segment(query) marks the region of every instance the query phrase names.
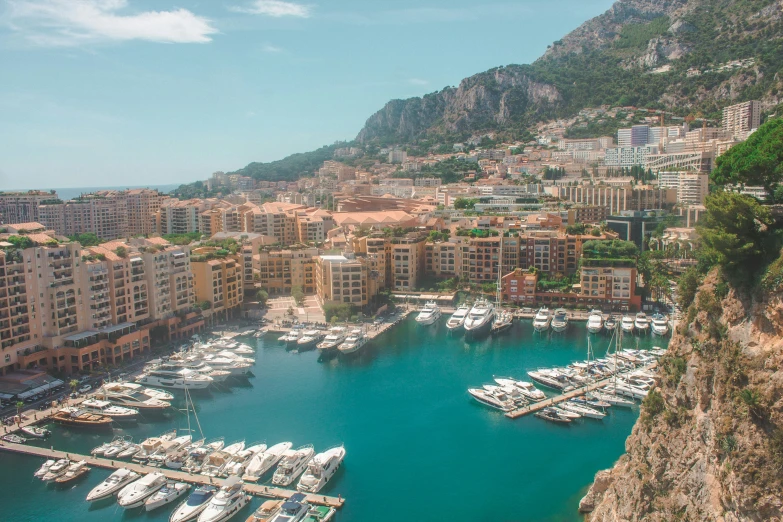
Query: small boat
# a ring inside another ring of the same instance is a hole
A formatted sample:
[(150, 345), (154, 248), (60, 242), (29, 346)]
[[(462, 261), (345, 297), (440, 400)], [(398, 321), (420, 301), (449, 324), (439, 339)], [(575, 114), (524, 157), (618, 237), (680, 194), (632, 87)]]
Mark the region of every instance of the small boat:
[(591, 396), (586, 396), (582, 397), (576, 397), (571, 400), (573, 403), (593, 408), (598, 408), (604, 410), (611, 407), (611, 403)]
[(551, 327), (554, 332), (562, 332), (566, 330), (568, 325), (569, 320), (565, 309), (560, 308), (555, 310), (554, 316), (551, 322)]
[(190, 488), (190, 484), (183, 482), (179, 482), (169, 481), (160, 489), (147, 499), (144, 503), (145, 511), (149, 512), (169, 504), (186, 494)]
[(641, 333), (645, 333), (649, 330), (650, 326), (650, 322), (646, 315), (642, 311), (636, 314), (634, 322), (634, 327)]
[(189, 522), (197, 519), (199, 515), (207, 506), (217, 491), (216, 487), (206, 485), (199, 487), (184, 501), (176, 508), (170, 517), (169, 522)]
[(114, 420), (109, 416), (92, 413), (77, 407), (68, 407), (60, 410), (51, 416), (53, 421), (70, 427), (99, 428), (109, 428)]
[(533, 321), (533, 328), (538, 332), (543, 332), (549, 329), (551, 324), (552, 318), (550, 310), (546, 307), (541, 307), (538, 311)]
[(23, 426), (21, 429), (22, 432), (32, 437), (42, 439), (47, 437), (51, 435), (51, 432), (47, 429), (39, 427), (33, 426)]
[(308, 462), (306, 471), (301, 477), (297, 486), (297, 490), (308, 493), (318, 493), (332, 477), (340, 466), (345, 456), (345, 447), (339, 446), (316, 455)]
[(470, 336), (475, 336), (480, 334), (489, 330), (495, 315), (495, 306), (486, 299), (480, 298), (475, 302), (463, 324), (466, 334)]
[(307, 501), (305, 495), (301, 493), (295, 493), (283, 503), (279, 512), (270, 519), (270, 522), (301, 522), (307, 514), (311, 507)]
[(301, 335), (300, 330), (292, 329), (291, 331), (284, 335), (277, 339), (288, 346), (296, 345)]
[(221, 450), (224, 446), (224, 439), (220, 437), (207, 442), (201, 446), (190, 451), (190, 452), (181, 469), (189, 473), (200, 473), (203, 466), (209, 456), (213, 453)]
[(151, 456), (157, 452), (164, 443), (173, 440), (176, 436), (176, 428), (164, 433), (157, 437), (151, 437), (143, 441), (140, 445), (140, 450), (134, 454), (132, 460), (136, 462), (146, 462)]
[(521, 394), (527, 399), (534, 402), (538, 402), (546, 399), (546, 395), (542, 391), (537, 389), (532, 383), (524, 381), (518, 381), (514, 379), (506, 378), (494, 378), (494, 381), (501, 386), (512, 386), (518, 388)]
[(369, 340), (360, 329), (353, 329), (343, 343), (339, 345), (338, 349), (341, 354), (346, 355), (355, 353), (361, 349)]
[(418, 324), (425, 325), (431, 325), (435, 323), (441, 316), (441, 311), (439, 307), (435, 301), (428, 301), (420, 312), (415, 319)]
[(255, 454), (247, 465), (242, 479), (251, 482), (257, 482), (261, 477), (281, 460), (286, 451), (290, 450), (292, 446), (292, 442), (282, 442), (266, 449), (265, 451)]
[(565, 417), (559, 415), (558, 413), (551, 409), (547, 408), (534, 414), (536, 417), (541, 418), (550, 422), (564, 424), (570, 424), (572, 421), (572, 419)]
[(222, 522), (230, 519), (235, 515), (250, 502), (250, 496), (246, 494), (243, 489), (244, 485), (239, 477), (231, 476), (225, 482), (216, 495), (208, 502), (207, 506), (200, 514), (198, 518), (198, 522)]
[(460, 305), (451, 316), (448, 320), (446, 324), (447, 329), (451, 332), (456, 331), (462, 328), (466, 318), (470, 310), (470, 307), (466, 305)]
[(7, 434), (2, 436), (2, 440), (9, 443), (17, 444), (21, 444), (26, 443), (27, 439), (18, 435), (11, 433), (13, 434)]
[(330, 520), (335, 516), (336, 510), (334, 507), (322, 506), (313, 506), (307, 513), (305, 517), (301, 522), (326, 522)]
[(86, 461), (83, 460), (75, 463), (72, 463), (64, 474), (56, 478), (55, 482), (61, 484), (70, 482), (75, 480), (83, 476), (90, 471), (90, 468), (86, 466)]
[(242, 476), (246, 467), (255, 455), (266, 450), (267, 446), (265, 443), (256, 443), (238, 452), (220, 471), (218, 476), (225, 477), (232, 475)]
[(616, 330), (617, 324), (617, 320), (613, 315), (609, 315), (605, 321), (604, 322), (604, 329), (609, 332), (613, 332)]
[(562, 418), (566, 418), (569, 419), (574, 420), (582, 418), (582, 415), (576, 412), (560, 408), (560, 407), (551, 406), (551, 407), (545, 409), (552, 411)]
[(632, 316), (624, 315), (621, 321), (621, 327), (624, 333), (632, 333), (634, 328), (634, 319)]
[(59, 459), (51, 466), (46, 474), (42, 478), (43, 481), (49, 482), (54, 480), (58, 477), (62, 475), (67, 471), (71, 464), (70, 459)]
[(669, 332), (669, 326), (668, 321), (664, 315), (660, 314), (653, 314), (651, 322), (651, 330), (654, 335), (663, 336), (667, 335)]
[(283, 500), (266, 500), (250, 517), (246, 518), (246, 522), (269, 522), (273, 516), (279, 512), (283, 503)]
[(345, 327), (332, 327), (329, 331), (322, 342), (318, 343), (316, 346), (319, 352), (328, 352), (337, 349), (340, 344), (346, 339), (347, 331)]
[(570, 380), (560, 373), (549, 370), (543, 369), (541, 370), (527, 372), (528, 376), (534, 381), (546, 387), (561, 391), (569, 391), (574, 388)]
[(57, 461), (50, 459), (45, 461), (39, 469), (34, 473), (34, 477), (40, 479), (44, 477), (49, 470)]
[(580, 414), (581, 416), (600, 420), (604, 418), (606, 414), (595, 409), (574, 402), (570, 400), (561, 403), (561, 408), (567, 411)]
[(86, 498), (88, 502), (97, 501), (111, 496), (116, 492), (120, 490), (130, 483), (138, 479), (140, 475), (137, 473), (126, 468), (122, 468), (113, 472), (112, 474), (90, 491)]
[(499, 334), (511, 328), (513, 324), (513, 317), (511, 313), (504, 310), (500, 310), (496, 315), (491, 327), (491, 333), (495, 335)]
[(474, 399), (483, 404), (499, 410), (507, 412), (514, 409), (514, 403), (507, 395), (493, 393), (484, 389), (476, 388), (471, 388), (467, 391)]
[(115, 444), (119, 443), (123, 440), (123, 436), (116, 436), (110, 441), (105, 442), (102, 444), (94, 448), (90, 451), (91, 455), (96, 456), (103, 456), (107, 450)]
[(273, 475), (272, 483), (277, 486), (287, 486), (293, 483), (304, 471), (308, 463), (315, 453), (312, 445), (306, 445), (294, 450), (290, 450), (286, 451)]
[(142, 450), (140, 444), (136, 444), (130, 443), (128, 447), (117, 454), (116, 459), (122, 459), (131, 458), (137, 453)]
[(607, 393), (603, 393), (594, 391), (588, 394), (589, 397), (606, 402), (613, 406), (628, 407), (632, 407), (635, 403), (631, 401), (624, 399), (616, 395)]
[(228, 464), (234, 457), (234, 456), (245, 448), (245, 441), (241, 440), (233, 443), (221, 449), (210, 454), (206, 459), (201, 469), (201, 474), (206, 476), (217, 477), (226, 464)]
[(130, 509), (142, 506), (148, 498), (153, 495), (167, 483), (166, 476), (159, 472), (153, 472), (127, 485), (119, 492), (117, 497), (119, 505), (126, 509)]
[(104, 458), (118, 458), (118, 456), (132, 446), (133, 446), (132, 439), (131, 437), (124, 437), (123, 439), (109, 446), (104, 452)]
[(588, 332), (595, 334), (600, 332), (603, 328), (603, 315), (601, 311), (593, 309), (589, 314), (586, 327), (587, 327)]

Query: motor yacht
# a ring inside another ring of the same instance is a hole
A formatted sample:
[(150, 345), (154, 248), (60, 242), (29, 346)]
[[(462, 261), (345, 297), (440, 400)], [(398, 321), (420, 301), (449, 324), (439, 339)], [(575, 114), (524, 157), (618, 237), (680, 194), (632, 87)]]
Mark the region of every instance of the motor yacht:
[(267, 446), (265, 443), (255, 443), (240, 451), (220, 470), (219, 475), (225, 477), (232, 475), (242, 476), (251, 459), (257, 454), (266, 450)]
[[(193, 452), (205, 445), (205, 438), (185, 444), (176, 449), (167, 452), (162, 459), (165, 466), (171, 469), (182, 469), (185, 464)], [(158, 456), (153, 456), (152, 460), (162, 460), (155, 458)]]
[(550, 370), (542, 369), (540, 370), (526, 372), (532, 380), (546, 387), (561, 391), (569, 391), (575, 387), (568, 378), (557, 372)]
[(614, 394), (598, 392), (599, 391), (592, 391), (588, 396), (608, 403), (613, 406), (626, 407), (632, 407), (635, 403), (622, 398), (619, 396)]
[(551, 327), (554, 332), (562, 332), (566, 330), (568, 325), (569, 320), (565, 309), (560, 308), (555, 310), (554, 316), (551, 322)]
[(166, 476), (159, 472), (153, 472), (125, 486), (117, 495), (118, 504), (125, 509), (130, 509), (142, 506), (147, 499), (154, 494), (166, 484), (167, 481)]
[(568, 424), (572, 422), (572, 419), (562, 416), (553, 409), (549, 408), (545, 408), (544, 410), (536, 412), (534, 415), (539, 418), (541, 418), (550, 422), (564, 424)]
[(217, 491), (216, 487), (205, 485), (199, 487), (184, 501), (177, 507), (169, 518), (169, 522), (190, 522), (197, 519), (200, 513), (208, 506), (209, 502)]
[(40, 479), (47, 474), (49, 470), (57, 461), (50, 459), (45, 461), (39, 469), (34, 473), (34, 477)]
[(292, 446), (292, 442), (283, 442), (274, 445), (261, 452), (255, 454), (247, 465), (242, 479), (249, 482), (256, 482), (268, 471), (282, 459), (286, 451), (290, 450)]
[(604, 322), (604, 329), (608, 332), (613, 332), (616, 330), (617, 326), (617, 320), (614, 315), (609, 315), (605, 321)]
[(279, 338), (279, 342), (280, 341), (288, 346), (291, 346), (296, 344), (302, 334), (300, 330), (292, 329), (286, 334)]
[(130, 443), (127, 448), (119, 452), (116, 456), (117, 459), (122, 459), (131, 458), (137, 453), (141, 450), (140, 444)]
[(209, 376), (203, 375), (185, 368), (181, 368), (171, 365), (163, 365), (160, 367), (149, 371), (136, 379), (136, 383), (154, 386), (160, 386), (165, 388), (194, 390), (205, 389), (213, 383), (213, 378)]
[(244, 485), (239, 477), (231, 476), (226, 480), (224, 484), (208, 503), (206, 508), (198, 515), (198, 522), (222, 522), (230, 519), (235, 515), (250, 502), (250, 496), (245, 493), (243, 489)]
[(105, 401), (94, 398), (89, 398), (80, 403), (81, 408), (91, 413), (107, 416), (116, 422), (136, 422), (138, 419), (139, 411), (135, 409), (121, 406), (113, 405), (109, 401)]
[(280, 500), (267, 500), (261, 504), (261, 505), (251, 516), (246, 519), (246, 522), (268, 522), (279, 512), (284, 501)]
[(334, 516), (336, 512), (336, 508), (327, 506), (312, 506), (308, 511), (302, 522), (327, 522), (331, 520)]
[(470, 310), (463, 324), (463, 326), (467, 335), (478, 335), (489, 330), (495, 315), (495, 310), (494, 305), (485, 299), (481, 298), (476, 301)]
[(634, 329), (634, 317), (627, 315), (622, 316), (621, 327), (624, 333), (632, 333)]
[(441, 311), (439, 307), (435, 301), (429, 301), (425, 303), (424, 308), (419, 312), (419, 313), (415, 319), (418, 324), (425, 325), (430, 325), (435, 323), (441, 316)]
[(590, 394), (586, 394), (585, 396), (581, 397), (576, 397), (570, 400), (574, 403), (593, 408), (599, 409), (599, 411), (604, 411), (611, 407), (611, 403), (605, 401), (594, 396)]
[[(95, 397), (102, 400), (108, 401), (115, 405), (133, 408), (143, 413), (152, 413), (164, 411), (172, 405), (169, 401), (174, 398), (170, 394), (157, 390), (146, 388), (137, 383), (115, 382), (110, 382), (105, 384), (95, 393)], [(161, 397), (169, 397), (165, 399)]]
[(215, 371), (226, 371), (232, 376), (245, 376), (252, 371), (252, 363), (237, 360), (218, 354), (206, 354), (201, 357), (201, 361), (214, 370), (210, 373), (210, 377)]
[(586, 327), (587, 327), (588, 332), (595, 334), (600, 332), (603, 328), (603, 313), (599, 310), (593, 310), (589, 313)]
[(108, 458), (110, 459), (117, 458), (119, 454), (129, 448), (132, 444), (132, 437), (127, 436), (118, 441), (106, 448), (103, 454), (104, 458)]
[(591, 418), (599, 420), (605, 418), (606, 414), (599, 411), (590, 407), (580, 404), (574, 402), (569, 400), (562, 403), (560, 403), (560, 407), (565, 410), (577, 413), (584, 417)]
[(538, 332), (543, 332), (548, 330), (551, 324), (552, 318), (550, 310), (545, 307), (541, 307), (538, 311), (533, 321), (533, 328)]
[(300, 351), (308, 349), (313, 347), (324, 339), (325, 336), (323, 332), (319, 330), (307, 330), (303, 332), (302, 337), (298, 339), (296, 347)]
[(360, 329), (353, 329), (343, 343), (339, 345), (338, 349), (340, 353), (346, 355), (354, 353), (360, 350), (369, 340)]
[(554, 406), (548, 408), (545, 408), (558, 414), (560, 417), (575, 420), (582, 418), (582, 414)]
[(347, 329), (344, 327), (333, 327), (328, 332), (323, 341), (317, 344), (317, 348), (319, 352), (326, 352), (336, 350), (340, 344), (342, 344), (347, 336)]
[(492, 324), (491, 333), (496, 335), (508, 330), (512, 327), (513, 323), (513, 318), (512, 314), (508, 311), (503, 310), (499, 310), (496, 314), (495, 318)]
[(191, 486), (187, 483), (183, 482), (168, 481), (167, 483), (144, 502), (145, 511), (149, 512), (172, 503), (188, 492)]
[(190, 451), (188, 456), (184, 463), (183, 462), (182, 470), (190, 473), (200, 473), (203, 466), (209, 456), (213, 453), (221, 450), (224, 446), (224, 439), (221, 437), (207, 442), (203, 445)]
[(469, 388), (468, 393), (477, 401), (483, 404), (502, 411), (509, 411), (513, 410), (515, 406), (512, 400), (506, 395), (493, 393), (482, 388)]
[(218, 451), (211, 453), (206, 459), (201, 469), (201, 474), (206, 476), (217, 477), (219, 473), (223, 468), (234, 456), (245, 448), (245, 441), (238, 441), (229, 445)]
[(53, 465), (49, 467), (47, 473), (42, 476), (41, 479), (46, 482), (50, 482), (54, 480), (58, 477), (64, 474), (68, 469), (71, 464), (71, 460), (66, 458), (57, 460)]
[(31, 437), (36, 438), (42, 439), (46, 438), (51, 435), (51, 431), (47, 429), (36, 426), (29, 425), (21, 427), (21, 431), (25, 434)]
[(114, 445), (120, 443), (125, 438), (122, 436), (115, 436), (111, 441), (107, 441), (96, 447), (91, 450), (90, 454), (94, 456), (103, 456), (108, 449)]
[(157, 452), (164, 442), (173, 440), (176, 436), (176, 430), (170, 430), (157, 437), (151, 437), (144, 440), (140, 445), (140, 450), (132, 456), (132, 460), (135, 462), (146, 462), (151, 456)]
[[(167, 441), (162, 442), (154, 454), (150, 455), (147, 461), (147, 465), (161, 467), (168, 461), (172, 462), (179, 456), (178, 453), (187, 447), (192, 444), (192, 434), (186, 434)], [(204, 442), (203, 439), (196, 444), (199, 445)]]
[(467, 316), (470, 311), (470, 307), (466, 305), (460, 305), (451, 316), (448, 320), (446, 324), (447, 329), (452, 332), (462, 329)]
[(297, 490), (308, 493), (318, 493), (332, 477), (340, 466), (345, 456), (345, 447), (339, 446), (318, 454), (313, 457), (307, 464), (307, 469), (301, 477), (297, 486)]
[(532, 383), (524, 381), (519, 381), (509, 378), (494, 378), (494, 381), (501, 386), (512, 386), (518, 388), (521, 394), (527, 399), (534, 402), (538, 402), (547, 398), (543, 391), (537, 389)]
[(290, 450), (286, 451), (273, 475), (272, 483), (277, 486), (287, 486), (293, 483), (305, 469), (310, 459), (314, 456), (315, 452), (312, 445), (306, 445), (294, 450)]
[(645, 333), (649, 330), (650, 326), (650, 322), (646, 315), (642, 311), (636, 314), (634, 322), (634, 326), (639, 333)]
[(87, 502), (94, 502), (111, 496), (123, 488), (130, 483), (138, 479), (140, 475), (133, 471), (126, 468), (122, 468), (113, 472), (112, 474), (90, 491), (86, 498)]
[(80, 460), (82, 461), (75, 462), (70, 465), (65, 473), (54, 479), (57, 484), (63, 484), (71, 482), (83, 476), (90, 471), (91, 468), (87, 467), (87, 464), (85, 460)]
[(85, 410), (79, 407), (65, 407), (56, 412), (51, 418), (54, 422), (72, 427), (93, 428), (102, 428), (106, 429), (110, 428), (113, 422), (113, 418), (103, 415), (96, 414)]
[(651, 330), (654, 335), (663, 336), (667, 335), (669, 332), (669, 326), (668, 321), (664, 315), (660, 314), (656, 314), (652, 316), (651, 325)]
[(269, 522), (302, 522), (307, 514), (311, 506), (307, 501), (304, 493), (295, 493), (284, 502), (281, 507), (279, 512), (272, 517)]
[(506, 386), (490, 384), (486, 384), (481, 387), (488, 392), (499, 398), (505, 396), (513, 402), (515, 406), (525, 405), (529, 404), (527, 400), (522, 394), (520, 390), (514, 386)]

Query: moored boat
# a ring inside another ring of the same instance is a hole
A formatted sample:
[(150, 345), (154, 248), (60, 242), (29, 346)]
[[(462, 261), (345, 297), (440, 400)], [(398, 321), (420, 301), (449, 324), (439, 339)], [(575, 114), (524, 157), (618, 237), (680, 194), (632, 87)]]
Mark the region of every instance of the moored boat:
[(207, 506), (198, 516), (198, 522), (222, 522), (230, 519), (235, 515), (250, 502), (250, 496), (244, 492), (244, 485), (239, 477), (231, 476), (225, 482), (216, 495), (208, 502)]
[(448, 320), (446, 324), (447, 329), (451, 332), (454, 332), (462, 329), (464, 323), (467, 316), (470, 311), (470, 307), (466, 305), (460, 305), (451, 316)]
[(490, 328), (495, 315), (495, 309), (494, 305), (485, 299), (479, 298), (474, 304), (470, 310), (463, 324), (466, 334), (470, 336), (475, 336), (487, 332)]
[(82, 460), (70, 465), (65, 473), (56, 478), (55, 477), (55, 482), (61, 484), (68, 483), (77, 479), (85, 475), (91, 470), (87, 465), (86, 461)]
[(552, 317), (550, 310), (546, 307), (541, 307), (536, 314), (533, 321), (533, 326), (534, 330), (538, 332), (542, 332), (546, 331), (550, 328)]
[(514, 409), (514, 403), (509, 397), (502, 394), (499, 395), (486, 390), (482, 388), (471, 388), (467, 391), (475, 400), (487, 406), (506, 412)]
[(112, 474), (90, 491), (86, 498), (87, 502), (94, 502), (111, 496), (123, 488), (130, 483), (138, 479), (140, 475), (133, 471), (126, 468), (122, 468), (113, 472)]
[(634, 322), (634, 326), (639, 333), (645, 333), (649, 330), (650, 326), (650, 322), (646, 315), (642, 311), (636, 314)]
[(279, 512), (284, 501), (280, 500), (268, 500), (263, 502), (255, 512), (246, 519), (246, 522), (269, 522), (273, 516)]
[(425, 325), (430, 325), (435, 323), (441, 316), (441, 312), (440, 308), (435, 301), (428, 301), (420, 312), (415, 319), (418, 324)]
[(292, 446), (292, 442), (283, 442), (274, 445), (259, 453), (253, 456), (245, 469), (244, 475), (242, 476), (243, 480), (251, 482), (257, 482), (261, 477), (281, 460), (286, 451), (290, 450)]
[(332, 477), (340, 466), (345, 456), (345, 450), (343, 446), (339, 446), (318, 454), (313, 457), (307, 464), (307, 469), (301, 477), (297, 486), (298, 491), (310, 493), (318, 493)]
[(667, 318), (661, 314), (653, 314), (651, 321), (651, 330), (654, 335), (663, 336), (667, 335), (669, 332), (669, 326)]
[(117, 498), (118, 504), (125, 509), (130, 509), (142, 506), (148, 498), (154, 494), (165, 485), (167, 481), (165, 475), (159, 472), (153, 472), (127, 485), (119, 491)]
[(149, 512), (174, 502), (179, 498), (187, 493), (190, 488), (190, 485), (184, 482), (167, 481), (164, 486), (157, 491), (144, 502), (145, 511)]
[(344, 327), (332, 327), (325, 337), (324, 340), (317, 344), (317, 348), (319, 352), (327, 352), (337, 350), (338, 346), (343, 343), (347, 335), (347, 329)]
[(45, 461), (39, 469), (34, 473), (34, 477), (39, 479), (46, 475), (51, 467), (57, 462), (51, 459)]
[(551, 327), (554, 332), (562, 332), (566, 330), (568, 326), (569, 321), (566, 310), (562, 308), (555, 310), (554, 315), (551, 322)]
[(35, 426), (30, 425), (24, 426), (21, 429), (22, 432), (31, 437), (42, 439), (47, 437), (51, 435), (50, 430)]
[(314, 456), (315, 452), (312, 445), (306, 445), (294, 450), (290, 450), (286, 451), (273, 475), (272, 483), (277, 486), (287, 486), (293, 483), (304, 471), (310, 459)]
[(603, 328), (603, 315), (601, 311), (593, 309), (589, 314), (586, 326), (588, 332), (595, 334), (600, 332)]
[(66, 407), (52, 415), (52, 420), (57, 423), (71, 427), (98, 428), (109, 428), (114, 420), (110, 417), (103, 415), (91, 413), (77, 407)]
[(54, 480), (58, 477), (64, 474), (68, 469), (71, 464), (71, 460), (66, 458), (57, 460), (53, 465), (49, 467), (47, 473), (42, 476), (41, 479), (46, 482), (50, 482)]
[(634, 328), (634, 317), (627, 315), (623, 315), (621, 322), (621, 329), (626, 333), (632, 333)]
[(207, 485), (199, 487), (184, 501), (177, 507), (169, 518), (169, 522), (190, 522), (197, 519), (200, 513), (208, 506), (209, 502), (217, 492), (217, 488)]
[(284, 502), (281, 507), (279, 512), (272, 517), (269, 522), (301, 522), (307, 514), (311, 507), (303, 493), (295, 493)]
[(341, 354), (348, 355), (359, 351), (369, 340), (360, 329), (353, 329), (344, 342), (339, 345), (338, 349)]

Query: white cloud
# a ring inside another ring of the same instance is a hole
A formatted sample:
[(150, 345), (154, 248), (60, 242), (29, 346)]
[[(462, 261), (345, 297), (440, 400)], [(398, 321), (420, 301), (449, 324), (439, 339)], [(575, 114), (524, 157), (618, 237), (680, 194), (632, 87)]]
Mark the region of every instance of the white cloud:
[(284, 49), (280, 47), (274, 45), (268, 44), (266, 44), (262, 46), (262, 51), (266, 53), (272, 54), (276, 54), (284, 52)]
[(429, 84), (429, 81), (424, 79), (416, 78), (410, 78), (407, 80), (409, 84), (413, 85), (424, 86)]
[(8, 26), (35, 44), (46, 46), (73, 46), (91, 42), (141, 40), (165, 43), (203, 43), (211, 41), (210, 35), (218, 32), (209, 19), (196, 15), (190, 11), (182, 8), (169, 11), (145, 11), (125, 14), (121, 11), (129, 7), (127, 0), (7, 0), (9, 8), (5, 18)]
[(288, 16), (306, 18), (310, 16), (311, 12), (310, 6), (296, 3), (279, 0), (255, 0), (246, 6), (235, 6), (229, 7), (232, 11), (251, 14), (275, 17), (284, 17)]

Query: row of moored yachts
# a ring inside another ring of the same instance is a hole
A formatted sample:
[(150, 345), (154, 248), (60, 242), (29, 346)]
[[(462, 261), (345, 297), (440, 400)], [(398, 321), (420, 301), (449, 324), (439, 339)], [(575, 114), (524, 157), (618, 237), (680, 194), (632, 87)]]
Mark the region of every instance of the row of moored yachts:
[[(90, 491), (86, 498), (89, 503), (115, 498), (118, 505), (126, 509), (144, 508), (148, 512), (173, 504), (192, 489), (189, 483), (172, 480), (160, 472), (153, 472), (143, 475), (127, 468), (122, 468), (115, 471)], [(231, 475), (220, 488), (209, 485), (198, 486), (185, 500), (180, 502), (170, 516), (169, 522), (226, 522), (236, 515), (251, 501), (239, 476)], [(310, 506), (304, 493), (295, 493), (287, 501), (273, 500), (264, 502), (245, 522), (326, 522), (332, 518), (335, 512), (334, 508)], [(87, 473), (89, 469), (84, 461), (73, 462), (68, 459), (46, 461), (33, 475), (46, 482), (66, 483), (73, 481)], [(320, 481), (313, 473), (323, 473), (323, 469), (315, 461), (324, 454), (319, 454), (312, 458), (307, 466), (307, 471), (303, 479), (309, 477), (312, 483)]]
[(316, 329), (308, 330), (293, 329), (277, 339), (291, 349), (295, 349), (300, 352), (315, 348), (322, 354), (339, 352), (340, 354), (347, 355), (358, 352), (370, 339), (361, 328), (349, 329), (345, 327), (337, 326), (325, 331)]
[[(591, 310), (588, 316), (586, 327), (588, 332), (596, 334), (605, 331), (613, 334), (619, 326), (626, 334), (636, 332), (642, 334), (649, 332), (659, 336), (665, 336), (670, 332), (669, 320), (661, 314), (654, 314), (651, 318), (641, 311), (634, 316), (628, 315), (617, 317), (610, 314), (606, 318), (601, 310)], [(545, 306), (538, 310), (533, 320), (533, 329), (539, 332), (544, 332), (550, 329), (555, 332), (562, 332), (567, 329), (569, 322), (567, 311), (561, 308), (553, 312)]]
[[(509, 312), (498, 307), (487, 299), (479, 298), (472, 306), (462, 305), (457, 308), (446, 323), (448, 331), (454, 333), (462, 331), (469, 336), (475, 336), (490, 332), (494, 334), (499, 334), (509, 329), (513, 323), (513, 315)], [(443, 315), (440, 308), (435, 301), (428, 301), (416, 317), (416, 322), (425, 326), (433, 324)]]

